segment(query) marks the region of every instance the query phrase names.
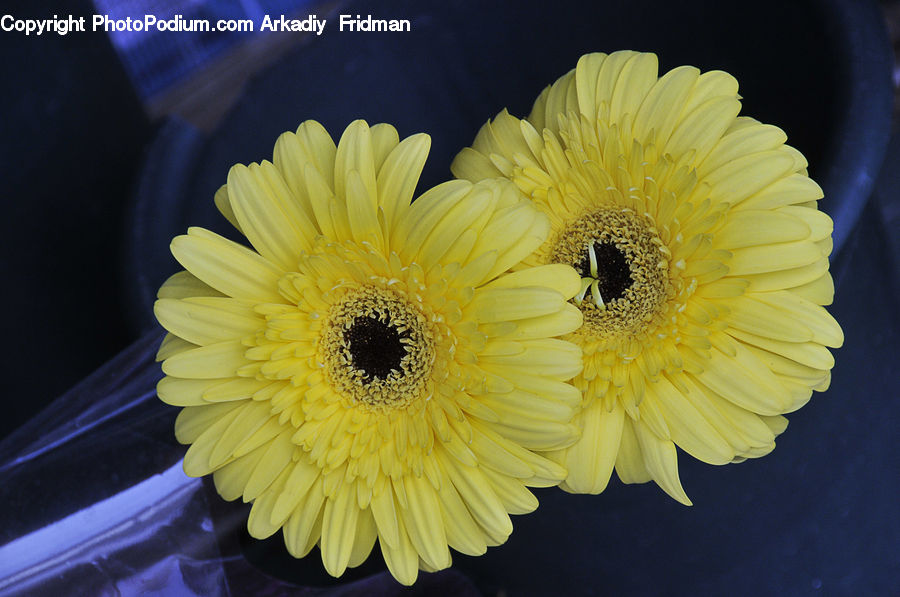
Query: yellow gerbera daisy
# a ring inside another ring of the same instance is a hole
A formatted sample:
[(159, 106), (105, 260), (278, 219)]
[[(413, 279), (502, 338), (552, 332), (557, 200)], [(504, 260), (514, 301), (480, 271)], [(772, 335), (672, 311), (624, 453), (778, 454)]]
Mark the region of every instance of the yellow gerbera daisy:
[(584, 371), (574, 381), (585, 397), (577, 422), (584, 431), (579, 443), (551, 455), (570, 472), (562, 488), (575, 492), (603, 492), (613, 469), (626, 484), (653, 480), (677, 501), (690, 504), (679, 480), (675, 445), (706, 463), (723, 464), (768, 454), (788, 422), (782, 415), (805, 405), (813, 390), (826, 390), (834, 360), (827, 348), (842, 345), (842, 330), (824, 308), (834, 297), (828, 258), (832, 248), (830, 218), (816, 208), (822, 189), (807, 176), (807, 162), (798, 151), (786, 145), (783, 131), (739, 115), (738, 83), (727, 73), (680, 66), (660, 77), (655, 54), (618, 52), (583, 56), (574, 69), (541, 93), (528, 119), (518, 120), (504, 111), (481, 129), (472, 147), (464, 149), (452, 163), (455, 176), (473, 181), (503, 176), (514, 181), (552, 221), (551, 237), (523, 262), (530, 265), (566, 262), (580, 271), (583, 284), (573, 301), (584, 312), (585, 326), (568, 336), (584, 350)]
[(550, 223), (513, 184), (451, 182), (436, 186), (409, 205), (431, 143), (427, 134), (400, 140), (394, 127), (356, 121), (347, 128), (337, 146), (319, 123), (308, 121), (278, 139), (272, 163), (233, 166), (215, 201), (220, 210), (249, 240), (255, 251), (197, 227), (172, 240), (173, 255), (186, 268), (162, 285), (154, 312), (169, 333), (159, 353), (166, 376), (157, 386), (161, 400), (183, 408), (175, 424), (178, 441), (191, 444), (183, 461), (187, 475), (212, 474), (222, 497), (254, 502), (247, 526), (252, 536), (263, 539), (282, 528), (288, 552), (302, 558), (318, 543), (326, 570), (335, 577), (366, 560), (377, 538), (389, 570), (402, 583), (413, 584), (419, 569), (434, 570), (450, 566), (449, 547), (473, 556), (505, 541), (512, 529), (509, 515), (531, 512), (538, 504), (526, 487), (555, 485), (566, 475), (563, 467), (532, 452), (570, 445), (578, 435), (571, 421), (580, 404), (580, 394), (567, 382), (582, 368), (579, 348), (557, 338), (581, 326), (581, 312), (567, 302), (579, 289), (579, 276), (568, 266), (552, 265), (503, 274), (544, 242)]

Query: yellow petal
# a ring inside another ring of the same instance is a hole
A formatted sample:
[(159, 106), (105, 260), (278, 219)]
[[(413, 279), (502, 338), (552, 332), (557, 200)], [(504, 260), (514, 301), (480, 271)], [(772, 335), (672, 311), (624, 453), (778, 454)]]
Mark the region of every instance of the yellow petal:
[(214, 442), (214, 446), (209, 456), (209, 465), (214, 468), (218, 468), (233, 458), (237, 448), (273, 417), (270, 412), (268, 404), (252, 402), (246, 403), (238, 416), (225, 428), (217, 432), (218, 439)]
[(531, 156), (531, 151), (522, 134), (518, 119), (510, 115), (506, 109), (503, 109), (494, 119), (491, 124), (491, 129), (498, 144), (494, 151), (505, 156), (513, 156), (516, 154), (523, 154), (527, 156)]
[(561, 336), (579, 329), (583, 323), (582, 311), (573, 305), (565, 304), (560, 312), (533, 318), (515, 320), (515, 330), (507, 334), (505, 338), (520, 340), (543, 338), (550, 336)]
[(450, 557), (439, 502), (434, 489), (425, 478), (408, 475), (405, 481), (408, 508), (400, 509), (410, 539), (419, 555), (427, 564), (436, 569), (447, 568), (450, 564)]
[(371, 140), (372, 144), (373, 161), (376, 173), (380, 170), (389, 154), (400, 142), (398, 133), (394, 126), (386, 123), (379, 123), (370, 127)]
[(419, 559), (416, 551), (409, 539), (402, 517), (397, 520), (399, 531), (399, 542), (397, 546), (391, 546), (382, 541), (379, 541), (383, 558), (389, 570), (395, 579), (402, 584), (409, 586), (414, 583), (418, 575)]
[[(176, 423), (176, 438), (183, 443), (190, 441), (191, 445), (185, 455), (183, 467), (186, 474), (195, 477), (200, 477), (210, 473), (217, 468), (210, 461), (210, 457), (218, 440), (234, 419), (242, 414), (246, 407), (247, 403), (241, 403), (218, 415), (215, 419), (206, 422), (199, 434), (187, 422), (186, 412), (196, 412), (197, 407), (190, 407), (184, 410), (179, 416), (181, 424)], [(197, 418), (190, 422), (194, 427), (199, 427)], [(208, 414), (204, 413), (204, 418), (208, 418)]]
[(539, 286), (552, 288), (558, 291), (568, 300), (575, 296), (580, 289), (580, 276), (573, 267), (565, 264), (549, 264), (529, 268), (506, 274), (497, 278), (485, 286), (485, 288), (510, 288), (534, 286)]
[[(812, 331), (811, 340), (835, 348), (840, 347), (843, 343), (844, 335), (840, 326), (824, 308), (805, 299), (792, 292), (779, 291), (781, 292), (761, 293), (751, 295), (756, 299), (780, 311), (784, 316), (802, 324)], [(749, 328), (747, 331), (763, 335)]]
[[(473, 452), (477, 441), (480, 447), (481, 441), (475, 437), (481, 434), (515, 458), (524, 463), (531, 469), (533, 476), (524, 479), (526, 485), (533, 487), (555, 485), (567, 475), (564, 468), (545, 457), (526, 449), (521, 445), (506, 439), (489, 425), (477, 420), (470, 421), (473, 431)], [(479, 451), (477, 457), (486, 459), (484, 463), (494, 462), (493, 457), (486, 456), (483, 452)]]
[(164, 338), (157, 352), (155, 359), (157, 362), (165, 360), (175, 355), (198, 347), (198, 345), (189, 342), (170, 333), (167, 333)]
[(322, 477), (319, 477), (304, 498), (293, 512), (284, 527), (284, 536), (285, 544), (290, 554), (298, 559), (307, 555), (320, 539), (323, 516), (323, 505), (325, 498)]
[(317, 231), (288, 188), (275, 166), (268, 162), (261, 164), (252, 164), (248, 167), (239, 164), (232, 167), (228, 175), (228, 191), (231, 204), (242, 231), (257, 251), (264, 257), (286, 270), (295, 269), (300, 254), (309, 249)]
[[(304, 177), (306, 166), (316, 169), (317, 158), (310, 153), (311, 149), (303, 144), (299, 136), (292, 132), (285, 132), (277, 139), (274, 150), (273, 162), (296, 200), (298, 205), (312, 221), (313, 212)], [(334, 145), (326, 131), (325, 135), (331, 148), (324, 150), (330, 155), (327, 157), (323, 156), (325, 162), (333, 163)], [(332, 180), (333, 172), (333, 166), (328, 166), (328, 177)], [(229, 204), (226, 209), (234, 216)], [(324, 174), (320, 170), (320, 176)]]
[(378, 249), (382, 249), (384, 245), (381, 228), (378, 221), (376, 199), (367, 195), (367, 190), (358, 172), (354, 170), (348, 173), (346, 184), (346, 206), (349, 225), (353, 238), (359, 243), (368, 242)]
[(411, 202), (420, 176), (429, 152), (431, 143), (430, 135), (418, 134), (405, 139), (396, 146), (386, 158), (378, 173), (377, 181), (379, 192), (379, 203), (384, 211), (386, 223), (389, 229), (396, 225), (401, 214), (407, 209)]
[(492, 540), (503, 542), (512, 531), (512, 525), (507, 512), (483, 475), (478, 468), (466, 466), (444, 452), (435, 450), (435, 453), (440, 460), (442, 466), (475, 520), (485, 531)]
[(334, 168), (334, 192), (339, 199), (346, 196), (346, 183), (349, 172), (358, 171), (368, 197), (374, 202), (378, 196), (376, 181), (376, 175), (371, 133), (368, 124), (362, 120), (356, 120), (347, 127), (342, 135), (337, 147)]
[(733, 205), (737, 205), (773, 183), (789, 175), (793, 169), (794, 161), (792, 157), (784, 152), (778, 150), (751, 154), (737, 158), (707, 174), (704, 180), (711, 185), (710, 197), (717, 201), (726, 201)]
[(493, 164), (488, 157), (470, 147), (466, 147), (458, 153), (451, 164), (451, 172), (458, 178), (474, 182), (501, 176), (503, 174)]
[(810, 238), (811, 229), (803, 220), (783, 211), (759, 210), (734, 211), (729, 214), (725, 225), (715, 234), (714, 241), (716, 247), (730, 250), (745, 247), (802, 240)]
[(401, 545), (401, 539), (399, 535), (399, 529), (397, 521), (397, 515), (393, 492), (386, 486), (383, 490), (374, 492), (371, 502), (371, 509), (382, 545), (387, 545), (394, 548), (399, 548)]
[(302, 502), (311, 490), (317, 480), (321, 479), (321, 470), (302, 458), (290, 467), (290, 475), (286, 481), (283, 489), (273, 506), (271, 514), (272, 520), (286, 520)]
[(279, 422), (277, 417), (272, 417), (260, 428), (256, 431), (246, 440), (241, 445), (235, 449), (234, 456), (240, 457), (253, 451), (260, 446), (267, 445), (273, 438), (281, 433), (284, 429), (283, 425)]
[[(506, 425), (511, 425), (513, 420), (528, 419), (536, 419), (540, 422), (549, 423), (553, 422), (562, 423), (567, 423), (572, 420), (575, 410), (572, 405), (566, 404), (517, 389), (505, 394), (487, 394), (477, 399), (498, 414)], [(538, 426), (537, 421), (533, 425)]]
[(643, 424), (637, 421), (634, 425), (635, 432), (647, 470), (652, 475), (653, 479), (669, 496), (687, 506), (693, 505), (682, 488), (678, 473), (677, 456), (674, 444), (670, 441), (666, 441), (658, 438)]
[[(575, 68), (568, 73), (559, 78), (549, 89), (546, 95), (538, 98), (529, 118), (539, 130), (546, 128), (555, 133), (559, 131), (559, 116), (578, 110), (578, 102), (575, 75)], [(544, 123), (538, 124), (540, 120), (535, 117), (540, 103), (543, 103)]]
[(672, 439), (676, 445), (692, 456), (704, 462), (720, 465), (729, 463), (735, 456), (734, 450), (693, 403), (689, 397), (684, 395), (667, 380), (663, 378), (653, 384), (648, 384), (646, 390), (650, 396), (644, 400), (654, 400), (666, 421)]
[(595, 400), (575, 421), (582, 431), (582, 436), (576, 443), (565, 451), (565, 462), (568, 472), (564, 487), (568, 492), (579, 493), (598, 494), (605, 490), (615, 464), (620, 445), (624, 423), (624, 410), (618, 402), (610, 413), (603, 407), (601, 401)]
[(752, 292), (764, 292), (776, 290), (791, 289), (815, 282), (823, 277), (831, 278), (828, 274), (829, 263), (827, 258), (818, 258), (815, 262), (795, 268), (744, 276), (743, 279), (748, 282), (747, 291)]
[(351, 557), (360, 511), (356, 502), (356, 489), (354, 484), (345, 482), (341, 485), (336, 495), (326, 500), (322, 525), (321, 550), (324, 567), (332, 576), (340, 576), (345, 570)]
[(378, 535), (377, 529), (371, 511), (367, 509), (361, 512), (357, 524), (357, 528), (356, 535), (353, 541), (353, 548), (348, 563), (348, 567), (353, 568), (359, 566), (367, 559), (373, 548)]
[(284, 520), (273, 522), (271, 514), (274, 505), (283, 488), (291, 470), (287, 467), (273, 483), (271, 487), (254, 501), (248, 520), (247, 526), (249, 534), (256, 539), (264, 539), (269, 537), (279, 530)]
[(526, 514), (534, 511), (538, 505), (538, 500), (520, 481), (483, 467), (482, 471), (506, 510), (511, 514), (516, 515)]
[[(702, 160), (719, 140), (741, 108), (740, 102), (736, 97), (719, 96), (710, 99), (694, 108), (685, 106), (685, 116), (677, 125), (664, 149), (676, 159), (690, 150), (696, 151), (694, 160)], [(705, 73), (700, 79), (709, 74)]]
[(736, 454), (745, 454), (750, 450), (764, 446), (773, 445), (774, 436), (758, 415), (740, 407), (698, 384), (695, 384), (689, 376), (681, 375), (679, 383), (688, 389), (687, 397), (703, 418), (708, 421), (725, 441), (732, 447)]
[(634, 424), (630, 417), (625, 417), (622, 429), (621, 443), (616, 458), (615, 470), (622, 483), (642, 483), (652, 480), (651, 475), (645, 464), (643, 455), (634, 428)]
[(798, 343), (786, 342), (763, 337), (737, 329), (730, 329), (728, 334), (741, 341), (796, 361), (802, 364), (813, 368), (825, 370), (831, 369), (834, 365), (834, 359), (829, 350), (820, 344), (813, 342)]
[(224, 184), (219, 187), (214, 196), (214, 202), (218, 210), (235, 229), (242, 232), (238, 221), (231, 206), (229, 196), (228, 197), (227, 185)]
[(291, 430), (286, 430), (274, 438), (270, 443), (263, 458), (250, 477), (244, 492), (244, 499), (248, 501), (254, 499), (270, 486), (273, 481), (278, 477), (291, 461), (296, 446), (291, 441)]
[(277, 291), (277, 283), (283, 272), (270, 262), (254, 252), (242, 246), (201, 228), (190, 228), (187, 235), (175, 237), (171, 244), (171, 250), (176, 259), (190, 272), (205, 283), (228, 296), (265, 302), (281, 302), (282, 298)]
[(723, 71), (708, 71), (700, 75), (689, 100), (685, 106), (685, 114), (689, 114), (693, 112), (700, 106), (707, 103), (710, 99), (723, 97), (732, 98), (738, 98), (738, 93), (739, 85), (737, 80), (729, 74)]
[[(441, 503), (441, 512), (443, 519), (448, 543), (450, 547), (464, 554), (475, 556), (485, 554), (487, 547), (484, 533), (475, 521), (450, 480), (446, 479), (441, 483), (438, 495)], [(445, 473), (441, 471), (442, 476), (446, 477)]]
[(234, 376), (237, 369), (249, 362), (244, 356), (245, 348), (238, 339), (212, 344), (182, 352), (167, 359), (162, 366), (164, 373), (177, 377), (192, 379), (201, 379), (222, 378)]
[(316, 226), (322, 235), (331, 238), (338, 238), (337, 225), (334, 221), (331, 206), (337, 201), (332, 188), (323, 175), (311, 163), (305, 166), (303, 179)]
[(225, 500), (232, 501), (241, 496), (252, 473), (265, 453), (265, 447), (261, 446), (248, 454), (238, 458), (218, 469), (213, 473), (213, 477), (217, 491)]
[(227, 381), (211, 385), (204, 390), (202, 398), (207, 402), (220, 402), (236, 400), (242, 400), (251, 398), (258, 392), (270, 386), (276, 386), (281, 387), (283, 383), (247, 378), (234, 378)]
[(801, 220), (809, 227), (810, 231), (809, 239), (815, 241), (821, 240), (830, 236), (833, 231), (833, 221), (827, 214), (817, 209), (796, 205), (791, 205), (777, 209), (776, 212), (782, 214), (786, 214)]
[(752, 119), (744, 117), (738, 117), (732, 124), (730, 128), (705, 159), (697, 168), (697, 174), (703, 180), (709, 173), (743, 156), (773, 150), (783, 145), (787, 138), (782, 130), (774, 126), (762, 124)]
[(797, 296), (818, 305), (828, 305), (832, 304), (834, 296), (834, 283), (831, 275), (827, 273), (811, 281), (790, 288), (791, 292)]
[(477, 456), (480, 463), (505, 475), (518, 478), (530, 478), (533, 474), (532, 468), (507, 450), (504, 445), (509, 444), (500, 438), (497, 442), (474, 426), (473, 428), (471, 448)]
[(209, 388), (221, 384), (225, 380), (217, 379), (182, 379), (167, 376), (157, 383), (157, 393), (161, 401), (174, 406), (202, 406), (208, 404), (202, 397), (203, 392)]
[(181, 271), (167, 278), (160, 288), (157, 294), (157, 298), (162, 299), (163, 298), (180, 299), (191, 297), (206, 296), (215, 297), (224, 295), (205, 283), (189, 272), (185, 271)]
[(789, 342), (804, 342), (813, 340), (814, 334), (804, 321), (795, 317), (788, 311), (763, 300), (764, 294), (760, 293), (731, 298), (727, 303), (729, 313), (722, 319), (733, 327), (753, 333), (757, 335)]
[(303, 178), (305, 169), (308, 165), (316, 170), (325, 180), (328, 186), (333, 190), (333, 179), (336, 148), (334, 141), (322, 125), (314, 120), (307, 120), (300, 125), (295, 133), (286, 133), (281, 136), (275, 146), (274, 161), (276, 166), (282, 173), (289, 186), (298, 196), (303, 194), (299, 191), (304, 187)]
[(477, 290), (471, 302), (466, 307), (466, 313), (474, 320), (480, 323), (485, 323), (520, 320), (554, 314), (562, 309), (566, 301), (560, 293), (552, 289), (537, 287), (527, 287), (523, 288), (482, 288)]
[(545, 339), (525, 340), (520, 343), (525, 349), (521, 354), (509, 355), (483, 356), (481, 360), (483, 368), (492, 371), (513, 380), (517, 371), (525, 373), (539, 369), (542, 375), (562, 380), (570, 379), (579, 373), (582, 368), (581, 349), (575, 344), (558, 339), (544, 338)]
[(414, 259), (427, 270), (440, 262), (455, 240), (459, 238), (467, 228), (475, 224), (482, 217), (485, 207), (490, 206), (489, 190), (476, 185), (466, 195), (453, 205), (446, 205), (447, 209), (442, 218), (434, 223), (434, 227), (425, 238), (417, 238), (411, 242), (416, 242), (419, 250)]
[(174, 299), (158, 299), (154, 305), (154, 314), (162, 326), (171, 332), (192, 343), (202, 346), (232, 339), (241, 338), (254, 333), (265, 326), (265, 321), (255, 313), (250, 305), (234, 299), (215, 297), (200, 297), (180, 300)]
[(654, 142), (664, 146), (678, 122), (685, 104), (690, 95), (699, 76), (699, 70), (694, 67), (683, 66), (672, 70), (663, 75), (648, 92), (635, 116), (634, 125), (634, 137), (644, 144)]
[(822, 198), (824, 194), (820, 186), (807, 176), (803, 174), (795, 173), (776, 181), (746, 200), (740, 205), (740, 209), (775, 209), (815, 201)]
[(779, 416), (765, 417), (760, 417), (763, 421), (772, 431), (776, 436), (779, 435), (785, 431), (788, 425), (788, 420), (783, 416), (777, 415)]
[(822, 256), (817, 246), (812, 242), (804, 240), (798, 241), (741, 248), (732, 251), (732, 258), (728, 264), (731, 276), (742, 276), (798, 268), (812, 264), (820, 260)]
[(466, 181), (455, 180), (434, 187), (419, 197), (409, 208), (400, 214), (399, 224), (394, 228), (390, 241), (391, 247), (406, 261), (413, 261), (421, 246), (438, 224), (446, 215), (448, 211), (470, 192), (472, 185)]
[(487, 225), (473, 250), (473, 254), (493, 249), (498, 251), (497, 260), (494, 266), (485, 278), (490, 279), (506, 271), (519, 263), (541, 245), (550, 233), (550, 223), (545, 215), (536, 211), (527, 202), (523, 202), (500, 213), (504, 214)]
[(581, 56), (576, 64), (575, 75), (575, 86), (580, 112), (589, 118), (597, 118), (600, 102), (605, 100), (608, 105), (609, 95), (615, 87), (611, 84), (599, 90), (606, 97), (598, 97), (597, 81), (602, 68), (607, 62), (618, 63), (619, 69), (629, 56), (625, 52), (608, 56), (603, 53), (592, 53)]
[(756, 357), (775, 373), (780, 376), (785, 376), (795, 379), (802, 379), (809, 385), (815, 385), (823, 380), (827, 372), (823, 370), (812, 368), (782, 356), (746, 343), (747, 349), (751, 351)]
[(658, 81), (658, 61), (655, 54), (626, 51), (613, 52), (604, 63), (597, 79), (595, 92), (599, 101), (604, 101), (608, 95), (610, 122), (618, 122), (627, 115), (634, 118), (647, 95)]

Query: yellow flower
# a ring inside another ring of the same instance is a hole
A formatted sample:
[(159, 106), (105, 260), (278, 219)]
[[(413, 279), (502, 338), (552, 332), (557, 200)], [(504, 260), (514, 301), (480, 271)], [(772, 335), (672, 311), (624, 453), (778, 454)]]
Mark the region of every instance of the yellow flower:
[(585, 325), (568, 337), (584, 350), (584, 369), (574, 382), (583, 393), (583, 410), (576, 420), (584, 432), (578, 444), (550, 455), (569, 469), (564, 490), (594, 494), (604, 490), (613, 469), (626, 484), (653, 480), (674, 499), (690, 505), (679, 480), (675, 446), (706, 463), (723, 464), (766, 455), (788, 423), (782, 415), (805, 405), (814, 390), (826, 390), (834, 360), (827, 348), (843, 344), (842, 330), (824, 308), (834, 297), (828, 259), (831, 249), (832, 220), (816, 208), (822, 189), (806, 175), (807, 162), (798, 151), (786, 145), (783, 131), (739, 115), (738, 83), (727, 73), (680, 66), (659, 78), (655, 54), (618, 52), (583, 56), (574, 69), (541, 93), (528, 119), (518, 120), (504, 111), (481, 129), (472, 147), (461, 151), (451, 168), (457, 177), (474, 181), (501, 176), (513, 180), (553, 222), (550, 238), (524, 264), (566, 263), (577, 267), (583, 285), (573, 301), (584, 313)]
[(550, 223), (511, 183), (453, 181), (437, 186), (410, 203), (431, 142), (425, 134), (400, 141), (394, 127), (356, 121), (347, 128), (337, 146), (319, 123), (308, 121), (278, 139), (272, 163), (233, 166), (215, 201), (221, 212), (247, 237), (255, 251), (197, 227), (172, 240), (173, 255), (186, 268), (163, 284), (154, 312), (169, 333), (160, 350), (165, 376), (157, 388), (162, 401), (184, 407), (175, 424), (178, 441), (191, 444), (183, 461), (187, 475), (212, 474), (222, 497), (254, 502), (247, 526), (252, 536), (264, 539), (282, 528), (288, 552), (302, 558), (318, 543), (326, 570), (334, 576), (365, 561), (377, 538), (387, 566), (400, 583), (413, 584), (419, 569), (436, 570), (451, 565), (449, 547), (473, 556), (505, 541), (513, 528), (508, 514), (531, 512), (538, 503), (527, 487), (556, 485), (566, 474), (561, 466), (533, 452), (571, 445), (579, 431), (570, 423), (580, 404), (580, 393), (566, 382), (581, 370), (580, 349), (556, 337), (577, 329), (583, 321), (579, 310), (567, 302), (579, 290), (579, 276), (569, 266), (551, 265), (503, 274), (544, 242)]

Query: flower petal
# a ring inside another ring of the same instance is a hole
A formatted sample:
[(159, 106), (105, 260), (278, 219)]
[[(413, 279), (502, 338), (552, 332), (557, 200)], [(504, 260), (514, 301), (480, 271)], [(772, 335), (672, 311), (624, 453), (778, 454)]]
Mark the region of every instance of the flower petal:
[(162, 368), (167, 375), (190, 379), (201, 379), (224, 378), (233, 376), (236, 370), (249, 362), (244, 356), (245, 348), (239, 340), (228, 340), (189, 350), (173, 356), (164, 361)]
[(281, 270), (263, 257), (248, 249), (202, 228), (190, 228), (187, 235), (175, 237), (171, 244), (171, 250), (176, 259), (191, 273), (213, 288), (229, 296), (264, 302), (282, 302), (281, 296), (277, 292), (278, 280), (282, 274)]
[(425, 134), (418, 134), (407, 138), (394, 147), (386, 157), (378, 172), (377, 181), (379, 193), (379, 204), (384, 211), (386, 224), (389, 230), (397, 225), (401, 214), (408, 209), (412, 199), (431, 146), (431, 137)]
[(402, 508), (401, 512), (410, 539), (419, 555), (427, 564), (436, 569), (447, 568), (450, 564), (450, 557), (441, 512), (441, 508), (435, 490), (424, 477), (418, 477), (411, 475), (406, 477), (405, 485), (408, 504), (408, 508)]
[(347, 177), (351, 171), (357, 171), (366, 190), (366, 194), (374, 202), (378, 196), (378, 188), (376, 182), (375, 160), (372, 143), (372, 136), (368, 124), (362, 120), (356, 120), (346, 128), (338, 144), (335, 157), (334, 174), (334, 192), (337, 197), (345, 197)]
[(320, 541), (323, 517), (323, 506), (325, 499), (322, 477), (318, 477), (313, 486), (292, 513), (283, 529), (285, 544), (290, 554), (295, 557), (300, 558), (305, 556)]
[(672, 442), (663, 440), (655, 436), (646, 426), (639, 422), (635, 422), (633, 426), (648, 472), (652, 475), (654, 481), (671, 497), (682, 504), (690, 506), (692, 504), (682, 488), (678, 472), (677, 457), (675, 446)]
[(620, 445), (624, 423), (624, 410), (618, 403), (610, 413), (605, 409), (600, 401), (593, 401), (575, 421), (582, 431), (582, 436), (576, 443), (565, 451), (565, 464), (570, 472), (562, 488), (575, 493), (598, 494), (605, 490), (615, 464)]
[(243, 337), (264, 328), (264, 320), (256, 314), (248, 304), (234, 299), (214, 297), (199, 297), (180, 300), (174, 299), (158, 299), (154, 305), (154, 314), (161, 325), (171, 332), (194, 344), (202, 346)]
[(165, 298), (176, 299), (203, 296), (224, 296), (223, 294), (203, 282), (188, 271), (181, 271), (167, 278), (157, 293), (157, 298), (161, 299)]
[(360, 511), (356, 503), (356, 491), (355, 484), (344, 482), (335, 496), (326, 500), (322, 525), (321, 549), (324, 568), (334, 577), (340, 576), (346, 569), (353, 551), (353, 547)]
[(248, 166), (234, 165), (228, 173), (228, 193), (233, 211), (243, 233), (262, 256), (288, 271), (296, 268), (298, 256), (308, 249), (317, 231), (302, 207), (284, 182), (275, 166), (268, 162)]

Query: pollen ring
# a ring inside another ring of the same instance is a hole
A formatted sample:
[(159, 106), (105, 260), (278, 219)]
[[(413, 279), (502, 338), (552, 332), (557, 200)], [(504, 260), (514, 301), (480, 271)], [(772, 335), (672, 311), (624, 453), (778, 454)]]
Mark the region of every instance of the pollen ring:
[(582, 276), (582, 290), (573, 300), (584, 313), (584, 330), (593, 336), (610, 339), (621, 334), (629, 334), (647, 325), (664, 307), (669, 288), (668, 263), (665, 249), (650, 221), (631, 210), (624, 209), (602, 209), (585, 214), (569, 223), (555, 238), (550, 255), (550, 262), (571, 264)]
[(336, 391), (352, 404), (378, 411), (405, 407), (424, 394), (435, 358), (434, 336), (426, 318), (404, 297), (390, 290), (372, 286), (360, 286), (348, 291), (330, 310), (321, 334), (320, 355), (329, 381)]

